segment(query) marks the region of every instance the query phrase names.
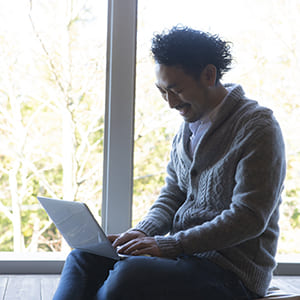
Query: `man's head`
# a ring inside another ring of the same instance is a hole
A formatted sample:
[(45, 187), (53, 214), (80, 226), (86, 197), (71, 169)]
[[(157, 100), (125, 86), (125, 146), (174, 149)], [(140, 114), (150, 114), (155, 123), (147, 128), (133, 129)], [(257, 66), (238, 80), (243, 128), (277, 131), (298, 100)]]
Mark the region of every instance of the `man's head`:
[(222, 85), (219, 80), (228, 69), (231, 62), (231, 57), (227, 43), (222, 41), (216, 36), (187, 28), (183, 28), (175, 27), (167, 33), (159, 34), (155, 35), (152, 46), (152, 51), (156, 64), (156, 76), (157, 80), (156, 85), (163, 97), (168, 103), (171, 108), (177, 109), (186, 122), (194, 122), (202, 118), (216, 107), (220, 103), (227, 93), (227, 91)]
[(232, 59), (229, 43), (221, 40), (217, 35), (212, 35), (208, 33), (196, 30), (186, 27), (181, 27), (177, 26), (168, 31), (165, 31), (161, 34), (155, 34), (152, 42), (152, 46), (151, 50), (156, 63), (168, 66), (174, 66), (181, 67), (188, 74), (197, 79), (203, 70), (209, 63), (216, 67), (216, 83), (221, 79), (222, 75), (229, 70)]

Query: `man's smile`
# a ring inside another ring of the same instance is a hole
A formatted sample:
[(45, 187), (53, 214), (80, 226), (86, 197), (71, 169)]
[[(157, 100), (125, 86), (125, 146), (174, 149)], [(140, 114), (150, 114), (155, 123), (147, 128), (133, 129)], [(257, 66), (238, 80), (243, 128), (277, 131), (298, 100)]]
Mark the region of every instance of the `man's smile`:
[(187, 103), (183, 103), (185, 104), (178, 105), (174, 108), (179, 111), (182, 116), (186, 114), (190, 108), (191, 106), (191, 105)]

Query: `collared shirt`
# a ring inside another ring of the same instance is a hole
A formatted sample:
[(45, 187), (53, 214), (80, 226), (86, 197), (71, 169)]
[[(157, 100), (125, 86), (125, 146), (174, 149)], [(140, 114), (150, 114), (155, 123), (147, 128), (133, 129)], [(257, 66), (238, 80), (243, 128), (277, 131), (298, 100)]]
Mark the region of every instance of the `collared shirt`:
[(207, 115), (205, 117), (198, 120), (192, 123), (189, 123), (189, 127), (192, 133), (190, 137), (189, 148), (189, 153), (192, 158), (195, 151), (197, 145), (202, 136), (203, 136), (214, 121), (215, 120), (220, 109), (228, 97), (232, 89), (231, 88), (227, 88), (228, 92), (227, 94), (219, 104)]

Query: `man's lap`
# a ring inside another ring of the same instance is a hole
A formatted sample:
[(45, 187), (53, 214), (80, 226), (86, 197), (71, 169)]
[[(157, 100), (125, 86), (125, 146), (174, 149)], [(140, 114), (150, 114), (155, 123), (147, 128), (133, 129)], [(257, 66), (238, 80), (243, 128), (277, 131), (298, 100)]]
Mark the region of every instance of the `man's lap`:
[[(208, 260), (190, 256), (183, 256), (175, 259), (171, 259), (154, 257), (130, 257), (115, 264), (103, 286), (99, 290), (97, 299), (196, 299), (243, 299), (243, 294), (247, 293), (239, 279), (232, 273), (221, 268)], [(235, 293), (238, 297), (234, 297)]]
[[(96, 299), (100, 300), (128, 299), (132, 300), (137, 299), (173, 299), (212, 299), (252, 299), (247, 296), (247, 291), (243, 286), (239, 279), (231, 272), (223, 269), (206, 259), (199, 258), (192, 256), (184, 256), (173, 259), (155, 257), (137, 256), (132, 256), (116, 262), (109, 259), (75, 250), (69, 256), (66, 262), (59, 288), (60, 291), (55, 299), (68, 299), (59, 296), (67, 282), (68, 287), (73, 289), (76, 294), (73, 299), (88, 299), (86, 295), (94, 294), (98, 290)], [(83, 291), (84, 295), (79, 296)]]

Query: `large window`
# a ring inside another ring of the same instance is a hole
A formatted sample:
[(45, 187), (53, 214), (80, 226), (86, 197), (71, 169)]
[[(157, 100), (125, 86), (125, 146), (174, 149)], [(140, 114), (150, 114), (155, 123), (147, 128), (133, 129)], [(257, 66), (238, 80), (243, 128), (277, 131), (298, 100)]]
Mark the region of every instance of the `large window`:
[[(236, 59), (232, 70), (223, 81), (241, 83), (248, 95), (273, 109), (282, 127), (287, 147), (288, 171), (282, 208), (281, 225), (282, 230), (279, 253), (292, 255), (300, 250), (297, 239), (300, 229), (300, 164), (298, 130), (299, 108), (299, 92), (296, 85), (299, 75), (299, 40), (297, 36), (300, 8), (297, 0), (192, 1), (164, 0), (139, 0), (138, 13), (136, 17), (136, 0), (55, 0), (51, 1), (33, 0), (11, 0), (0, 4), (0, 206), (0, 251), (31, 252), (48, 252), (68, 250), (57, 230), (37, 203), (36, 196), (41, 195), (86, 202), (93, 211), (95, 216), (99, 215), (107, 232), (120, 232), (137, 223), (142, 218), (158, 195), (163, 183), (172, 139), (182, 121), (176, 112), (171, 111), (161, 98), (154, 85), (155, 81), (150, 51), (152, 34), (179, 23), (218, 34), (233, 42), (233, 53)], [(135, 36), (137, 32), (137, 57), (135, 66)], [(134, 92), (136, 97), (134, 118)], [(134, 162), (132, 151), (134, 145)], [(133, 197), (131, 189), (133, 180)]]
[(216, 34), (233, 43), (233, 54), (235, 59), (232, 70), (223, 78), (223, 82), (232, 82), (241, 84), (249, 97), (257, 100), (263, 105), (270, 107), (274, 112), (281, 125), (285, 140), (287, 157), (287, 174), (280, 219), (281, 233), (278, 253), (292, 255), (300, 252), (300, 172), (300, 152), (299, 125), (300, 113), (298, 84), (300, 76), (300, 67), (299, 63), (300, 53), (299, 27), (300, 3), (296, 0), (283, 0), (279, 1), (261, 0), (238, 1), (234, 0), (221, 1), (217, 0), (205, 1), (176, 1), (140, 0), (138, 14), (137, 63), (136, 89), (134, 189), (133, 206), (133, 224), (137, 223), (147, 211), (158, 195), (164, 181), (165, 171), (172, 139), (182, 119), (172, 112), (162, 99), (155, 87), (154, 66), (150, 56), (151, 39), (154, 32), (160, 32), (177, 24), (181, 24)]
[(13, 0), (0, 3), (0, 178), (0, 251), (31, 252), (68, 251), (69, 249), (57, 230), (38, 203), (35, 196), (40, 195), (75, 201), (79, 200), (86, 202), (97, 216), (101, 211), (102, 187), (102, 161), (104, 130), (107, 8), (106, 1), (90, 0), (56, 0), (52, 1), (30, 0)]

